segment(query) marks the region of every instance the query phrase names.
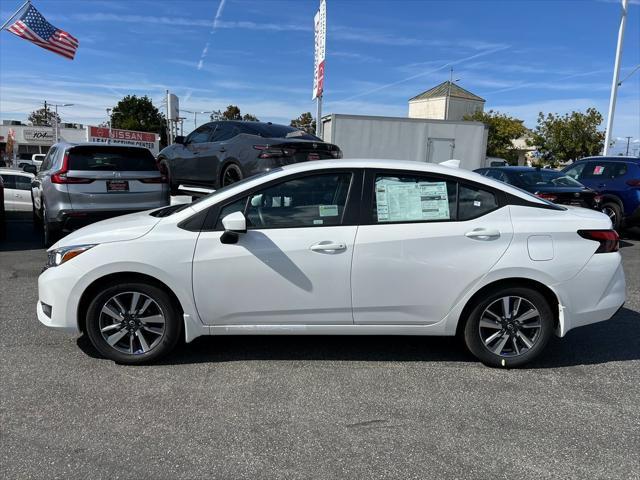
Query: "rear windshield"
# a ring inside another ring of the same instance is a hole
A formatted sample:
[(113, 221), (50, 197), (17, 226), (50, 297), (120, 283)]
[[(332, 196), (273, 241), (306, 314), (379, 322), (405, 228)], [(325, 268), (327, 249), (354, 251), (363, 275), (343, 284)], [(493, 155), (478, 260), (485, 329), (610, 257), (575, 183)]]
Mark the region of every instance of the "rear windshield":
[(69, 151), (68, 170), (118, 171), (158, 171), (155, 159), (151, 152), (147, 149), (141, 148), (106, 146), (78, 146), (73, 148)]
[(582, 187), (583, 185), (579, 182), (561, 172), (541, 169), (542, 170), (531, 171), (515, 172), (520, 184), (529, 187)]
[(321, 141), (319, 138), (293, 127), (282, 125), (270, 124), (260, 124), (258, 123), (254, 125), (244, 124), (242, 128), (248, 133), (250, 133), (268, 138), (296, 138), (301, 139)]

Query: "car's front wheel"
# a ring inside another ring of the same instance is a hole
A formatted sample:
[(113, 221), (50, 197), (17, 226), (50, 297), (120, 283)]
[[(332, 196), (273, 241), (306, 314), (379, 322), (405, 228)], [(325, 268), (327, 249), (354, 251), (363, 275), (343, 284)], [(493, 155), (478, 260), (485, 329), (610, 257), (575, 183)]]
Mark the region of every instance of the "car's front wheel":
[(123, 364), (140, 364), (155, 360), (167, 354), (175, 347), (181, 331), (180, 314), (170, 297), (164, 290), (156, 286), (142, 283), (111, 284), (97, 293), (90, 304), (86, 316), (86, 332), (93, 346), (105, 357)]
[(550, 305), (544, 296), (535, 290), (524, 287), (495, 289), (482, 300), (478, 301), (472, 310), (464, 329), (464, 340), (469, 350), (486, 365), (494, 367), (519, 367), (536, 358), (545, 348), (553, 332), (554, 318)]

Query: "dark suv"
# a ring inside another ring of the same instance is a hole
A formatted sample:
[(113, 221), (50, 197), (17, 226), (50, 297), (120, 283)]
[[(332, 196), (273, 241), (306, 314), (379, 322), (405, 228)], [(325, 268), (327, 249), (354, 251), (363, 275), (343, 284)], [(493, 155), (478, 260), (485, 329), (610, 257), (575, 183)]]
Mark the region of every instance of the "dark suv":
[(622, 227), (640, 225), (640, 158), (634, 157), (608, 157), (599, 156), (583, 158), (562, 170), (566, 175), (575, 179), (586, 186), (601, 194), (601, 210), (611, 218), (614, 228), (618, 229)]
[(324, 142), (319, 138), (292, 127), (269, 123), (241, 121), (218, 121), (205, 124), (199, 127), (186, 137), (176, 137), (176, 143), (165, 148), (158, 155), (159, 168), (169, 179), (172, 192), (177, 193), (179, 184), (216, 189), (279, 166), (310, 160), (342, 158), (342, 151), (335, 145)]

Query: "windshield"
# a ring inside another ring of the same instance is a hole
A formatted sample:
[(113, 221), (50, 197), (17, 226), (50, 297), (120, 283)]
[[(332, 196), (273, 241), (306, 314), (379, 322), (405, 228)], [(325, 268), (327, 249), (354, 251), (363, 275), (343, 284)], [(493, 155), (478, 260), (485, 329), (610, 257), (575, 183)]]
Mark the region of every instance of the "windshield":
[(322, 141), (317, 137), (301, 130), (293, 127), (283, 125), (269, 124), (263, 124), (257, 123), (254, 125), (245, 123), (242, 128), (249, 133), (253, 133), (253, 134), (268, 138), (295, 138), (300, 139)]
[(131, 147), (99, 146), (76, 146), (69, 150), (68, 166), (69, 170), (81, 170), (85, 171), (89, 170), (104, 171), (159, 171), (152, 153), (148, 149)]
[(516, 174), (520, 185), (527, 187), (584, 187), (581, 183), (566, 175), (562, 172), (540, 169), (542, 170), (517, 172)]

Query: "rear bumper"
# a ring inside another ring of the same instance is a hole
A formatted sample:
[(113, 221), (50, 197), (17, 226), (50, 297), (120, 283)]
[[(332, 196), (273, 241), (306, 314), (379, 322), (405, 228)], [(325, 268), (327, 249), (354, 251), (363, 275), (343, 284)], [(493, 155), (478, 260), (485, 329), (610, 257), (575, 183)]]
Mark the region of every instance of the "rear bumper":
[(565, 282), (551, 286), (558, 293), (561, 303), (560, 322), (558, 335), (563, 336), (571, 329), (611, 319), (626, 301), (626, 283), (620, 254), (616, 253), (595, 254), (583, 269), (573, 278)]
[[(100, 210), (96, 211), (74, 210), (61, 210), (58, 214), (55, 222), (52, 222), (55, 227), (64, 230), (75, 230), (85, 226), (102, 220), (147, 210), (147, 207), (143, 210)], [(149, 207), (149, 209), (165, 207), (167, 203), (160, 203), (156, 206)]]

